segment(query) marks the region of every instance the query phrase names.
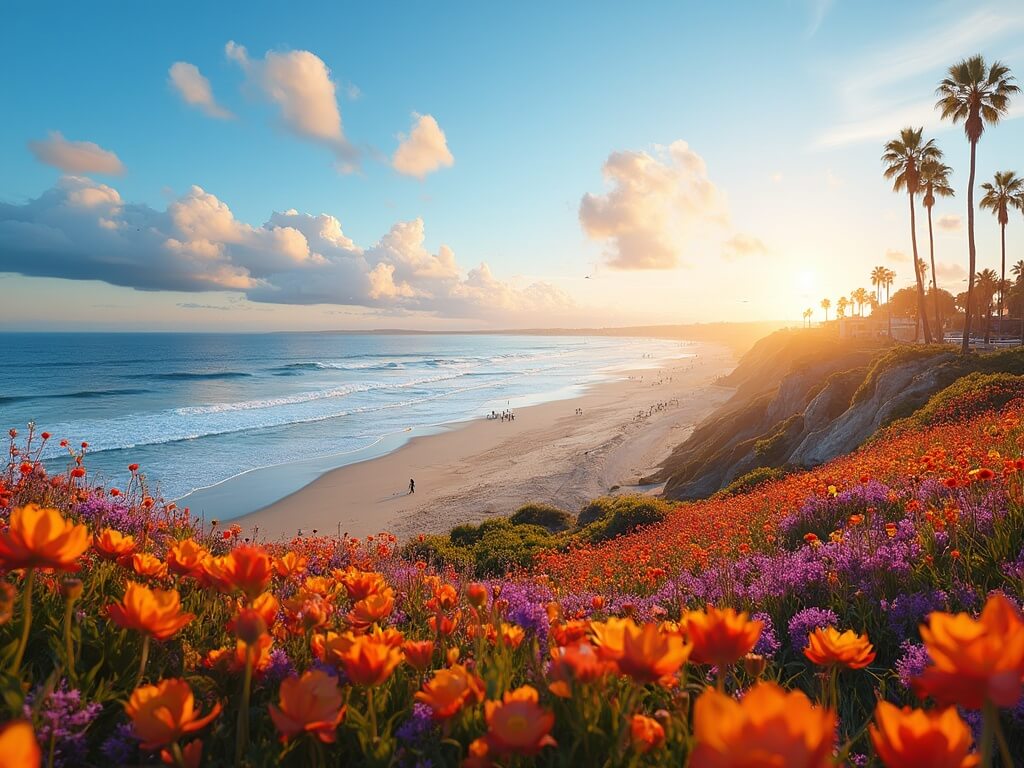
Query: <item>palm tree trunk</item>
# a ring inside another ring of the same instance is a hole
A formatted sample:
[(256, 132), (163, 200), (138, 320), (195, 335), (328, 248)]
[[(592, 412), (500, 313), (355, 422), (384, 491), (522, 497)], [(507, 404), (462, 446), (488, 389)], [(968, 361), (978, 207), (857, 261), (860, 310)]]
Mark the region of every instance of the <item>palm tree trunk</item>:
[(1004, 300), (1005, 278), (1006, 254), (1006, 246), (1005, 237), (1006, 223), (1001, 224), (1001, 269), (999, 291), (998, 314), (998, 332), (1000, 341), (1003, 334), (1003, 316)]
[(923, 330), (925, 343), (931, 344), (932, 340), (930, 329), (925, 307), (925, 300), (922, 276), (920, 271), (918, 251), (916, 235), (916, 218), (914, 200), (914, 196), (911, 192), (909, 196), (911, 220), (911, 228), (913, 255), (918, 296), (918, 313)]
[(886, 285), (886, 303), (888, 311), (887, 313), (888, 329), (888, 335), (891, 342), (892, 339), (892, 313), (890, 299), (890, 287), (888, 283)]
[(940, 343), (944, 342), (944, 335), (943, 324), (939, 309), (939, 299), (936, 275), (936, 268), (934, 254), (933, 226), (932, 223), (932, 206), (928, 206), (928, 225), (931, 271), (934, 309), (935, 315), (935, 331), (937, 339)]
[(971, 319), (970, 309), (972, 305), (976, 264), (976, 252), (974, 228), (974, 187), (976, 175), (976, 141), (971, 141), (969, 182), (967, 193), (968, 238), (969, 252), (969, 269), (967, 299), (967, 310), (965, 318), (961, 353), (965, 354), (969, 351)]

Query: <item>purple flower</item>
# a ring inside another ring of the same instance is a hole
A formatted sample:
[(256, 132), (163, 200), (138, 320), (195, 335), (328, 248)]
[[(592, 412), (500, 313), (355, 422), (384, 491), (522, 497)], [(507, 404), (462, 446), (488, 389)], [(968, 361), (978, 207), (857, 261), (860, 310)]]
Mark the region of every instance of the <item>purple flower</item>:
[(923, 673), (924, 669), (928, 666), (930, 660), (925, 646), (906, 640), (901, 645), (902, 654), (895, 664), (895, 670), (901, 685), (909, 690), (911, 686), (911, 681)]
[(416, 702), (409, 717), (396, 729), (395, 734), (400, 743), (409, 746), (418, 744), (436, 728), (431, 707), (421, 702)]
[(135, 737), (131, 724), (123, 723), (116, 726), (114, 731), (101, 745), (100, 752), (112, 765), (130, 765), (139, 763), (139, 740)]
[(763, 622), (763, 624), (760, 636), (752, 652), (761, 655), (767, 658), (771, 658), (777, 653), (781, 646), (777, 636), (772, 618), (769, 614), (762, 612), (757, 612), (752, 615), (750, 619)]
[(269, 653), (269, 663), (264, 672), (264, 679), (269, 683), (275, 684), (285, 679), (296, 675), (296, 670), (286, 651), (281, 648), (276, 648)]
[(37, 739), (43, 744), (54, 743), (54, 766), (79, 765), (84, 761), (87, 751), (86, 730), (102, 709), (102, 704), (82, 702), (81, 692), (76, 689), (69, 690), (63, 680), (56, 689), (48, 692), (41, 686), (33, 690), (26, 698), (23, 708), (23, 715), (30, 720), (35, 713)]
[(880, 604), (883, 611), (887, 613), (890, 627), (897, 636), (904, 637), (915, 635), (918, 627), (931, 612), (939, 610), (947, 610), (949, 606), (949, 599), (947, 593), (941, 590), (930, 592), (921, 592), (899, 595), (890, 601), (882, 600)]
[(802, 610), (795, 614), (788, 624), (788, 632), (792, 647), (796, 651), (800, 653), (807, 645), (809, 635), (814, 629), (830, 626), (837, 626), (839, 622), (838, 616), (830, 609), (811, 607)]

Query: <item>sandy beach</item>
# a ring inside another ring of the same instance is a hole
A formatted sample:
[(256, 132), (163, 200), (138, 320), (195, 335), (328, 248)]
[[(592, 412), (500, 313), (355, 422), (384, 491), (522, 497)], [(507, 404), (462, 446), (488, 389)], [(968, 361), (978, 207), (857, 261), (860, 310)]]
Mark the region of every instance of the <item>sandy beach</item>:
[[(732, 390), (714, 385), (716, 380), (733, 368), (735, 357), (725, 346), (702, 344), (692, 347), (697, 356), (670, 361), (664, 367), (623, 373), (621, 379), (593, 386), (581, 396), (518, 409), (514, 421), (481, 419), (449, 426), (437, 434), (414, 438), (388, 455), (331, 470), (291, 495), (233, 521), (269, 540), (292, 537), (298, 533), (346, 533), (357, 537), (388, 531), (402, 538), (420, 533), (445, 532), (462, 522), (478, 522), (490, 516), (508, 514), (527, 501), (545, 502), (574, 511), (591, 498), (611, 492), (656, 492), (657, 488), (636, 486), (639, 478), (651, 472), (703, 417), (729, 396)], [(415, 479), (416, 493), (408, 493), (409, 479)]]

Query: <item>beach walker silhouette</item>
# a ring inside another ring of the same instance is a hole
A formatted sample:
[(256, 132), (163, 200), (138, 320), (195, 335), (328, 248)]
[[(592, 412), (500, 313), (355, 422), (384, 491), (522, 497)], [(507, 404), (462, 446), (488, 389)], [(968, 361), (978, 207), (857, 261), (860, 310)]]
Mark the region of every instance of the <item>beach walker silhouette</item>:
[(409, 494), (414, 494), (415, 492), (415, 481), (414, 479), (410, 479), (409, 484)]

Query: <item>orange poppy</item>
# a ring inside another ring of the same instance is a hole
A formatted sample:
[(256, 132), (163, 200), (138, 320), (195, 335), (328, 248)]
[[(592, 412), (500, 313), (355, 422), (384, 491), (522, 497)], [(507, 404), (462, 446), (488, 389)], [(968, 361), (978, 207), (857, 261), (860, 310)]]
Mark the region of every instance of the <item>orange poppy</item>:
[(665, 730), (657, 720), (643, 715), (637, 714), (632, 717), (630, 723), (630, 738), (633, 748), (642, 754), (652, 751), (663, 744), (665, 739)]
[(537, 755), (544, 747), (557, 745), (550, 733), (555, 721), (553, 713), (540, 707), (537, 690), (530, 686), (523, 686), (513, 691), (506, 692), (501, 701), (485, 701), (485, 718), (488, 728), (486, 739), (490, 750), (502, 754)]
[(803, 653), (810, 661), (821, 666), (844, 666), (851, 669), (861, 669), (871, 664), (876, 656), (866, 634), (861, 636), (850, 629), (841, 633), (833, 627), (814, 629), (808, 637), (808, 643)]
[(384, 683), (402, 660), (402, 651), (394, 646), (384, 637), (369, 635), (352, 637), (345, 648), (336, 653), (350, 681), (358, 685), (375, 686)]
[(0, 765), (16, 768), (38, 768), (42, 763), (42, 754), (30, 722), (25, 720), (12, 720), (0, 727)]
[(692, 646), (691, 659), (698, 663), (723, 667), (734, 663), (743, 658), (752, 651), (760, 635), (763, 622), (749, 620), (747, 612), (738, 612), (731, 608), (720, 609), (708, 604), (704, 611), (691, 611), (685, 614), (681, 622)]
[(622, 653), (617, 662), (619, 670), (623, 673), (642, 683), (652, 682), (673, 675), (688, 658), (691, 651), (691, 646), (685, 645), (678, 634), (666, 632), (656, 624), (648, 623), (638, 626), (631, 620), (626, 620), (623, 627)]
[(354, 604), (348, 616), (350, 622), (357, 626), (367, 626), (381, 621), (391, 614), (395, 604), (394, 591), (388, 587), (380, 591), (370, 595)]
[(264, 550), (258, 547), (244, 545), (235, 548), (227, 555), (207, 561), (204, 565), (206, 572), (221, 591), (239, 590), (251, 599), (263, 592), (269, 582), (273, 572), (271, 558)]
[(308, 558), (291, 551), (275, 560), (275, 569), (280, 576), (287, 578), (298, 575), (305, 571), (308, 564)]
[(181, 575), (192, 575), (200, 572), (204, 560), (209, 556), (209, 552), (191, 538), (188, 538), (174, 543), (167, 551), (167, 565), (170, 572)]
[(415, 699), (429, 705), (436, 720), (445, 720), (457, 714), (464, 706), (471, 705), (483, 700), (485, 691), (483, 680), (471, 672), (463, 665), (455, 664), (448, 668), (438, 670), (429, 681), (425, 682), (422, 689), (415, 694)]
[(334, 678), (321, 670), (312, 670), (304, 673), (300, 678), (287, 678), (280, 684), (278, 705), (269, 705), (270, 715), (284, 743), (298, 735), (309, 732), (323, 743), (334, 743), (336, 736), (336, 731), (345, 714), (345, 708), (342, 704), (342, 695)]
[(132, 555), (132, 568), (138, 575), (156, 578), (161, 578), (167, 575), (167, 563), (149, 553), (136, 553)]
[(115, 529), (106, 528), (93, 537), (93, 546), (99, 556), (105, 560), (118, 561), (128, 556), (134, 552), (136, 545), (133, 536), (123, 534)]
[(0, 534), (0, 568), (11, 570), (26, 568), (39, 568), (69, 571), (77, 570), (79, 558), (89, 546), (89, 537), (87, 527), (65, 519), (57, 509), (42, 507), (33, 503), (11, 510), (8, 528)]
[(406, 661), (410, 666), (419, 671), (423, 671), (431, 666), (435, 645), (432, 640), (416, 641), (410, 641), (403, 642), (402, 648)]
[(121, 627), (138, 631), (151, 636), (158, 640), (166, 640), (195, 618), (193, 614), (182, 612), (179, 592), (175, 590), (150, 589), (141, 584), (128, 581), (123, 601), (108, 606), (108, 611), (112, 620)]
[(987, 700), (999, 707), (1013, 707), (1021, 698), (1024, 675), (1024, 620), (1010, 601), (998, 592), (990, 597), (977, 621), (965, 613), (954, 614), (933, 612), (919, 630), (932, 662), (914, 682), (915, 690), (922, 696), (931, 696), (944, 705), (957, 704), (968, 709), (981, 709)]
[(887, 702), (881, 701), (876, 705), (875, 722), (868, 729), (877, 755), (888, 768), (917, 768), (922, 765), (931, 768), (973, 768), (981, 762), (978, 756), (969, 754), (973, 738), (971, 730), (953, 707), (938, 711), (913, 710), (909, 707), (899, 708)]
[(192, 690), (186, 681), (179, 679), (165, 679), (154, 685), (142, 686), (134, 690), (125, 706), (126, 713), (132, 722), (133, 730), (142, 743), (142, 748), (150, 750), (169, 745), (187, 735), (203, 728), (219, 714), (222, 706), (217, 702), (205, 717), (200, 717), (196, 710)]
[(712, 689), (706, 690), (697, 700), (694, 711), (694, 731), (696, 743), (689, 765), (693, 768), (745, 768), (756, 765), (776, 765), (791, 768), (825, 768), (831, 766), (836, 720), (834, 712), (814, 707), (806, 695), (799, 691), (788, 692), (773, 683), (761, 682), (752, 687), (740, 701)]

